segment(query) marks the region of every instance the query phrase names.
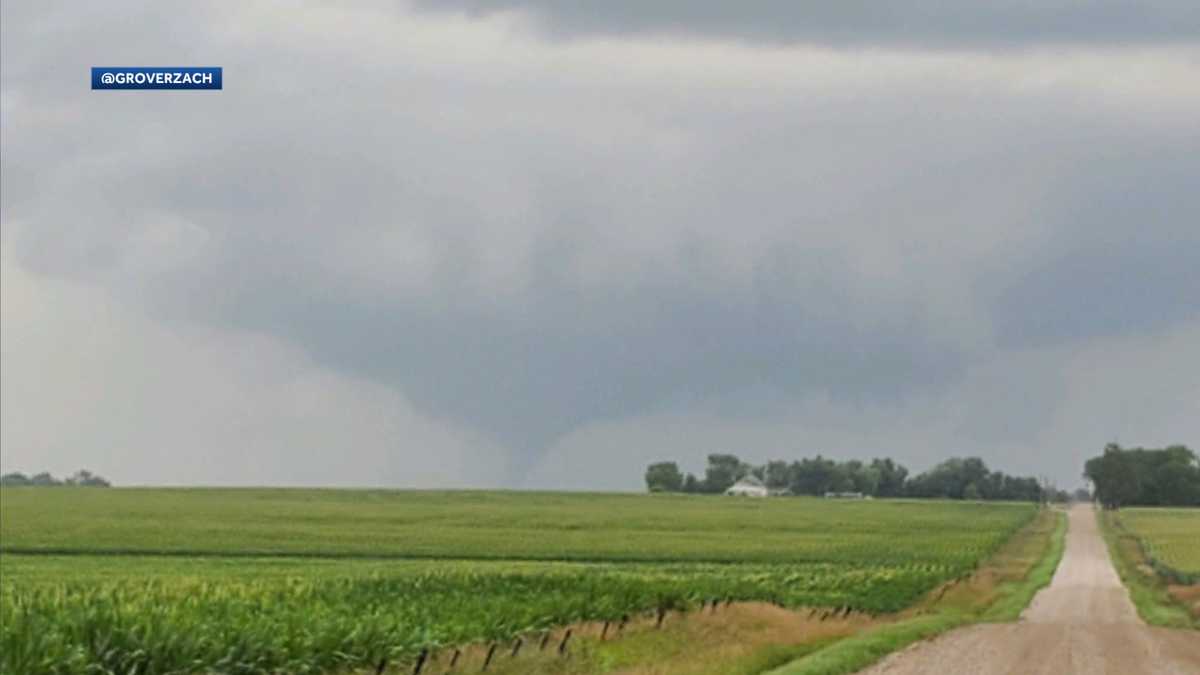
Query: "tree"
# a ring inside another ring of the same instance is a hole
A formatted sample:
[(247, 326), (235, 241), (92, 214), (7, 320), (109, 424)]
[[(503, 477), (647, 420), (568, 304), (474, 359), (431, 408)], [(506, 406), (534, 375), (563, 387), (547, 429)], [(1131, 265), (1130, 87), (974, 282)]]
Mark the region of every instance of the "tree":
[(36, 486), (59, 486), (63, 484), (60, 481), (47, 472), (42, 472), (33, 476), (30, 480), (30, 484)]
[(780, 490), (788, 487), (790, 480), (790, 470), (787, 463), (781, 460), (774, 460), (767, 463), (763, 478), (766, 487), (773, 490)]
[(990, 472), (986, 464), (981, 458), (975, 457), (972, 457), (962, 460), (960, 481), (962, 490), (964, 494), (967, 487), (972, 484), (976, 485), (978, 490), (978, 485), (985, 482)]
[(924, 498), (947, 498), (962, 499), (962, 489), (966, 485), (960, 478), (962, 463), (961, 459), (954, 458), (945, 461), (937, 465), (930, 470), (916, 476), (909, 481), (907, 488), (909, 496)]
[(831, 490), (836, 478), (837, 464), (819, 455), (815, 458), (807, 458), (792, 464), (791, 471), (791, 491), (795, 494), (822, 495)]
[(71, 476), (66, 479), (66, 485), (88, 487), (110, 487), (110, 483), (103, 478), (85, 469), (81, 469)]
[(873, 496), (877, 494), (881, 476), (880, 472), (874, 466), (867, 466), (857, 460), (852, 460), (842, 464), (849, 478), (851, 491)]
[(95, 487), (110, 487), (109, 481), (87, 470), (79, 470), (63, 482), (47, 472), (41, 472), (31, 477), (27, 477), (23, 474), (18, 472), (10, 473), (0, 477), (0, 485), (9, 486), (30, 486), (47, 487), (70, 486)]
[(872, 460), (871, 468), (878, 472), (879, 479), (875, 496), (884, 497), (897, 497), (903, 495), (909, 469), (893, 462), (891, 458), (881, 459)]
[(650, 492), (677, 492), (682, 490), (684, 483), (684, 478), (675, 462), (659, 462), (650, 465), (646, 470), (645, 477), (647, 488)]
[(1093, 483), (1097, 499), (1107, 509), (1118, 509), (1123, 505), (1136, 501), (1141, 491), (1140, 479), (1131, 456), (1117, 444), (1111, 443), (1106, 446), (1102, 455), (1088, 460), (1085, 464), (1084, 477)]
[(848, 464), (833, 462), (833, 469), (829, 484), (826, 489), (830, 492), (842, 493), (853, 492), (855, 487), (853, 476), (853, 469)]
[(1200, 505), (1200, 461), (1192, 450), (1183, 445), (1173, 445), (1163, 449), (1123, 448), (1114, 443), (1109, 443), (1100, 456), (1091, 458), (1085, 463), (1084, 477), (1092, 483), (1096, 499), (1106, 508), (1113, 509), (1133, 505), (1160, 506), (1187, 506)]
[(1154, 495), (1146, 495), (1147, 501), (1153, 501), (1165, 506), (1176, 505), (1200, 505), (1200, 469), (1179, 458), (1169, 458), (1153, 471), (1150, 483), (1153, 487)]
[(1041, 498), (1042, 488), (1037, 479), (1032, 477), (1005, 477), (1005, 499), (1016, 501), (1024, 501), (1039, 502)]
[[(755, 475), (772, 492), (820, 496), (830, 492), (857, 492), (871, 496), (1025, 501), (1062, 500), (1069, 495), (1048, 485), (1042, 486), (1036, 478), (1011, 476), (999, 471), (990, 471), (985, 462), (979, 457), (950, 458), (921, 474), (910, 477), (908, 469), (889, 458), (875, 458), (868, 464), (856, 459), (840, 462), (819, 455), (791, 462), (775, 459), (757, 467), (741, 461), (735, 454), (709, 454), (704, 478), (699, 479), (693, 474), (682, 475), (674, 462), (661, 462), (648, 466), (645, 478), (650, 491), (682, 491), (686, 493), (722, 493), (744, 476)], [(1200, 488), (1192, 476), (1200, 477), (1200, 464), (1189, 449), (1174, 445), (1166, 451), (1135, 456), (1146, 458), (1166, 457), (1170, 461), (1155, 459), (1164, 498), (1176, 500), (1193, 499), (1200, 504)], [(1140, 473), (1148, 475), (1149, 468)]]
[(906, 485), (906, 492), (909, 496), (922, 498), (985, 499), (1039, 502), (1042, 498), (1042, 487), (1035, 477), (1013, 477), (1000, 472), (991, 472), (981, 458), (952, 458), (909, 480)]
[(748, 473), (748, 466), (742, 463), (737, 456), (730, 454), (709, 454), (708, 459), (708, 464), (705, 472), (704, 491), (710, 493), (723, 493), (739, 479)]

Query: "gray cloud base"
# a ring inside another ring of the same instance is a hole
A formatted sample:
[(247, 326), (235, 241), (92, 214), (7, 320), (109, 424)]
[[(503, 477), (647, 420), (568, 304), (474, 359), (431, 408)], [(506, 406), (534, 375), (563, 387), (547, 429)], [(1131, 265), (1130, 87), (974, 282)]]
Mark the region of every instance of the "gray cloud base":
[[(3, 211), (5, 264), (27, 276), (31, 298), (41, 283), (73, 283), (122, 306), (130, 341), (158, 342), (155, 330), (219, 331), (223, 350), (259, 349), (314, 378), (327, 401), (392, 400), (408, 427), (370, 421), (362, 457), (304, 472), (306, 449), (295, 452), (299, 481), (332, 471), (337, 482), (371, 479), (509, 485), (566, 483), (571, 452), (605, 453), (619, 439), (633, 456), (588, 472), (595, 485), (635, 487), (643, 463), (659, 457), (729, 449), (746, 453), (898, 453), (918, 467), (950, 454), (977, 452), (1003, 468), (1075, 480), (1081, 448), (1062, 449), (1073, 431), (1095, 445), (1113, 433), (1200, 432), (1185, 422), (1200, 395), (1182, 383), (1165, 411), (1132, 404), (1128, 419), (1081, 433), (1082, 415), (1062, 429), (1060, 415), (1082, 397), (1071, 355), (1118, 342), (1122, 359), (1139, 359), (1137, 344), (1167, 344), (1193, 369), (1198, 355), (1173, 338), (1200, 320), (1200, 200), (1191, 184), (1200, 172), (1200, 89), (1194, 48), (1090, 48), (1061, 53), (880, 50), (867, 54), (802, 46), (769, 49), (694, 41), (544, 42), (485, 12), (482, 20), (372, 8), (310, 8), (282, 17), (247, 8), (232, 17), (192, 6), (142, 17), (160, 30), (128, 31), (127, 19), (49, 10), (29, 16), (5, 9)], [(229, 85), (215, 96), (96, 94), (79, 85), (99, 41), (111, 63), (221, 62)], [(413, 448), (407, 429), (461, 457), (474, 438), (484, 473), (428, 465), (414, 476), (395, 477)], [(75, 439), (42, 451), (97, 466), (105, 450)], [(282, 415), (247, 440), (247, 446), (285, 447), (290, 417)], [(39, 436), (32, 420), (7, 419), (5, 454)], [(210, 384), (205, 397), (248, 386), (233, 378)], [(71, 372), (60, 371), (43, 387), (71, 387)], [(704, 433), (724, 444), (747, 437), (747, 447), (706, 447)], [(129, 420), (103, 418), (115, 439)], [(683, 418), (703, 432), (668, 433)], [(237, 444), (237, 434), (219, 434), (213, 443)], [(345, 430), (354, 422), (338, 418), (326, 429)]]
[(847, 0), (823, 3), (765, 0), (732, 3), (719, 0), (654, 0), (647, 2), (575, 2), (567, 0), (418, 0), (415, 5), (427, 11), (460, 11), (476, 17), (505, 12), (528, 12), (550, 33), (563, 36), (594, 35), (673, 35), (740, 39), (753, 42), (806, 43), (865, 46), (877, 45), (932, 46), (1003, 46), (1041, 44), (1135, 44), (1195, 41), (1200, 35), (1200, 7), (1185, 0), (1111, 0), (1080, 2), (1073, 0), (998, 0), (984, 3), (950, 2), (939, 0)]

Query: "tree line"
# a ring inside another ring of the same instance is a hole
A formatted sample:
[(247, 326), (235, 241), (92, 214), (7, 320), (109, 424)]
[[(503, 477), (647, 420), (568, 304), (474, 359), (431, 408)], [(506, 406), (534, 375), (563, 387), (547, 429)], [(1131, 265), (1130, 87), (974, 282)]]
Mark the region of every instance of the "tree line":
[(50, 487), (71, 486), (94, 487), (110, 487), (111, 483), (102, 477), (87, 470), (79, 470), (74, 474), (61, 480), (46, 472), (37, 473), (31, 477), (19, 472), (8, 473), (0, 477), (0, 486), (39, 486)]
[(1162, 449), (1124, 448), (1115, 443), (1109, 443), (1101, 455), (1087, 460), (1083, 476), (1092, 483), (1096, 500), (1107, 509), (1118, 509), (1123, 506), (1200, 506), (1200, 460), (1195, 452), (1183, 445), (1173, 445)]
[(722, 493), (745, 476), (755, 476), (769, 490), (777, 494), (814, 495), (855, 492), (874, 497), (900, 497), (1026, 501), (1067, 501), (1071, 495), (1030, 477), (1020, 477), (990, 470), (982, 459), (975, 457), (949, 459), (923, 473), (910, 477), (908, 469), (890, 458), (876, 458), (868, 463), (858, 460), (838, 461), (820, 456), (793, 461), (774, 460), (762, 465), (752, 465), (731, 454), (709, 454), (703, 478), (681, 472), (676, 462), (664, 461), (651, 464), (646, 470), (645, 479), (649, 491), (712, 494)]

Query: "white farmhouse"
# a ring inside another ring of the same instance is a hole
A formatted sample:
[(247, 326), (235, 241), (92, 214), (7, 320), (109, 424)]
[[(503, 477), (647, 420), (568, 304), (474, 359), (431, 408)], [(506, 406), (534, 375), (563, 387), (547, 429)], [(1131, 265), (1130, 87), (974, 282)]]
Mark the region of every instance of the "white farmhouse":
[(753, 476), (746, 476), (739, 480), (725, 492), (726, 495), (756, 497), (767, 497), (769, 493), (767, 488), (763, 485), (762, 481)]

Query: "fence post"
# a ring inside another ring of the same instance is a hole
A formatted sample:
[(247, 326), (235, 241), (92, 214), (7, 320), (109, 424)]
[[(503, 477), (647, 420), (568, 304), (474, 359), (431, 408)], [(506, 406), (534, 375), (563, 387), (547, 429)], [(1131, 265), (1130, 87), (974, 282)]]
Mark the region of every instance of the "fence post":
[(510, 656), (515, 657), (517, 656), (523, 644), (523, 639), (519, 637), (514, 642)]
[(565, 654), (568, 642), (572, 634), (572, 629), (567, 629), (558, 647), (558, 653), (561, 655)]
[(485, 660), (481, 669), (482, 671), (486, 671), (490, 664), (494, 656), (497, 646), (493, 641), (489, 647)]
[(377, 666), (375, 671), (376, 675), (381, 675), (387, 667), (388, 661), (386, 656), (382, 657)]

